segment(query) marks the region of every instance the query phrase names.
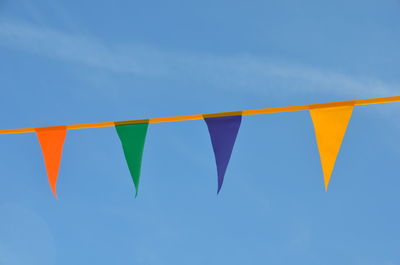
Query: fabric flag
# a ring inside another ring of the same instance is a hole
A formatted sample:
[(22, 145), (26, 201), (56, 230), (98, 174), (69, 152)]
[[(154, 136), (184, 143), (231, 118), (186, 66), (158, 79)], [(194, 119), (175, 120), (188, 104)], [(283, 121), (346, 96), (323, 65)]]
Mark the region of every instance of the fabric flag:
[(121, 141), (124, 153), (128, 166), (131, 176), (133, 180), (136, 192), (135, 197), (137, 196), (138, 192), (139, 183), (141, 167), (142, 158), (147, 131), (148, 127), (148, 123), (142, 123), (138, 124), (134, 124), (120, 125), (116, 124), (115, 128)]
[(324, 178), (325, 190), (327, 191), (332, 172), (334, 168), (335, 162), (341, 146), (342, 141), (346, 132), (347, 127), (351, 117), (354, 106), (343, 106), (339, 107), (319, 108), (310, 109), (310, 113), (313, 123), (322, 167)]
[(64, 141), (65, 141), (67, 129), (66, 126), (56, 126), (58, 127), (37, 128), (35, 129), (42, 151), (46, 168), (49, 183), (53, 193), (57, 199), (56, 188), (59, 168), (61, 160)]
[(239, 116), (215, 117), (203, 117), (206, 123), (208, 128), (212, 144), (217, 168), (218, 180), (218, 187), (217, 194), (219, 193), (222, 186), (225, 174), (231, 155), (235, 142), (240, 127), (242, 116), (238, 115)]

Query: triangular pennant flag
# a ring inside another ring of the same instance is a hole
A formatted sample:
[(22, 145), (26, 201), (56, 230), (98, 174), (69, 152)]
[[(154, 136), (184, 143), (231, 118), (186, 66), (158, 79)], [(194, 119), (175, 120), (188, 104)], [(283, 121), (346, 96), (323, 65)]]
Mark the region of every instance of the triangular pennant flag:
[(223, 183), (224, 177), (231, 155), (235, 142), (240, 127), (242, 116), (240, 115), (236, 116), (218, 117), (205, 117), (204, 119), (207, 125), (211, 139), (212, 144), (217, 168), (218, 178), (218, 188), (217, 193), (219, 193)]
[(49, 183), (53, 193), (57, 199), (56, 188), (59, 168), (61, 160), (64, 141), (65, 141), (67, 129), (66, 126), (56, 126), (58, 127), (37, 128), (35, 129), (42, 151), (46, 168)]
[(328, 187), (332, 172), (334, 168), (335, 162), (341, 146), (342, 141), (346, 132), (347, 127), (351, 117), (354, 106), (339, 106), (341, 107), (318, 108), (310, 109), (310, 113), (313, 123), (315, 131), (316, 139), (319, 151), (324, 178), (325, 190), (328, 190)]
[(142, 158), (147, 131), (148, 127), (148, 123), (141, 123), (139, 124), (134, 124), (120, 125), (116, 124), (115, 128), (121, 141), (124, 153), (128, 166), (131, 176), (133, 180), (136, 192), (135, 197), (137, 196), (139, 184), (141, 167)]

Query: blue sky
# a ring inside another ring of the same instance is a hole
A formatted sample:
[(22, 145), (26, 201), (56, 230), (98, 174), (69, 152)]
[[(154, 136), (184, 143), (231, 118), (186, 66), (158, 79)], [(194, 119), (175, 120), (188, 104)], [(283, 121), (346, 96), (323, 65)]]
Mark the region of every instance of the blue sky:
[[(333, 174), (329, 192), (324, 191), (322, 174), (311, 121), (307, 111), (244, 117), (221, 193), (216, 196), (217, 180), (212, 150), (205, 122), (199, 121), (150, 125), (144, 153), (139, 197), (134, 198), (133, 184), (114, 128), (68, 131), (58, 182), (59, 200), (54, 199), (48, 184), (40, 149), (35, 134), (5, 135), (0, 136), (0, 265), (103, 264), (178, 265), (217, 264), (400, 265), (400, 240), (398, 203), (400, 127), (397, 123), (400, 103), (360, 106), (355, 109)], [(95, 122), (249, 109), (400, 95), (400, 2), (396, 0), (370, 1), (296, 1), (292, 0), (260, 1), (92, 1), (0, 0), (0, 96), (1, 129)]]

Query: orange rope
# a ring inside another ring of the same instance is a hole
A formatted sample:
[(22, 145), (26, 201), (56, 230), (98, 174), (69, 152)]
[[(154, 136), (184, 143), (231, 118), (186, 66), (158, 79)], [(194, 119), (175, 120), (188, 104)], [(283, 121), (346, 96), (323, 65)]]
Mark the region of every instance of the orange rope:
[[(306, 105), (302, 105), (282, 107), (258, 109), (240, 111), (230, 112), (226, 112), (203, 114), (188, 115), (180, 116), (166, 117), (132, 120), (111, 122), (91, 123), (80, 124), (64, 125), (69, 129), (84, 129), (91, 128), (110, 127), (123, 124), (151, 123), (173, 122), (180, 121), (197, 120), (202, 119), (205, 117), (220, 117), (242, 115), (252, 115), (296, 111), (307, 110), (317, 108), (335, 107), (339, 106), (354, 105), (364, 105), (385, 103), (396, 102), (400, 102), (400, 96), (394, 96), (390, 97), (365, 99), (350, 101), (345, 101), (325, 103)], [(12, 129), (0, 130), (0, 134), (7, 134), (26, 133), (35, 132), (35, 128), (22, 128), (18, 129)], [(43, 128), (51, 128), (49, 127), (40, 127)]]

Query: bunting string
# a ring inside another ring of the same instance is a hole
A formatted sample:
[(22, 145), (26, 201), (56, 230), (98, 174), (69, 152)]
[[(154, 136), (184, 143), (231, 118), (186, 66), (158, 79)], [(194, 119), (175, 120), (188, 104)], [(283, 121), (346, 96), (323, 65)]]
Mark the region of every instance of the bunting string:
[(138, 193), (142, 158), (146, 140), (147, 131), (150, 123), (174, 122), (179, 121), (198, 120), (203, 119), (208, 129), (216, 163), (218, 182), (217, 194), (220, 192), (241, 124), (242, 116), (308, 110), (314, 127), (315, 137), (319, 152), (325, 188), (327, 190), (338, 154), (353, 112), (354, 106), (395, 102), (400, 102), (400, 96), (325, 103), (249, 110), (167, 117), (109, 122), (79, 124), (56, 126), (28, 128), (0, 130), (0, 134), (10, 134), (35, 132), (42, 150), (44, 162), (50, 187), (55, 197), (57, 198), (56, 188), (63, 147), (68, 130), (107, 127), (115, 127), (117, 133), (120, 140), (130, 174), (136, 191), (135, 197)]
[[(199, 120), (205, 117), (221, 117), (243, 115), (241, 116), (264, 114), (284, 112), (289, 112), (307, 110), (319, 108), (325, 108), (339, 106), (351, 106), (375, 104), (396, 102), (400, 102), (400, 96), (394, 96), (388, 97), (354, 100), (352, 101), (343, 101), (306, 105), (302, 105), (270, 108), (246, 110), (241, 111), (225, 112), (202, 114), (186, 115), (180, 116), (164, 117), (144, 119), (122, 121), (91, 123), (80, 124), (64, 125), (68, 130), (75, 129), (82, 129), (106, 127), (112, 127), (116, 125), (134, 124), (143, 123), (156, 123), (171, 122), (195, 120)], [(21, 128), (17, 129), (8, 129), (0, 130), (0, 134), (6, 134), (29, 133), (35, 132), (37, 128)], [(50, 126), (49, 128), (54, 126)]]

